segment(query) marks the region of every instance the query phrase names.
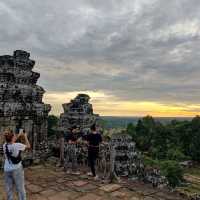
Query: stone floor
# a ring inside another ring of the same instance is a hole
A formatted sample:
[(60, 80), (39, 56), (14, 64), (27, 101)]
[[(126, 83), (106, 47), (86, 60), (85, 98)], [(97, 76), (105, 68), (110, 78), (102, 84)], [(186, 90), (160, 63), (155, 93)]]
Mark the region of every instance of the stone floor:
[[(146, 200), (184, 200), (178, 194), (163, 190), (153, 188), (149, 185), (137, 182), (130, 183), (123, 181), (119, 184), (112, 184), (104, 183), (100, 181), (95, 181), (83, 174), (78, 176), (76, 175), (68, 175), (61, 170), (56, 168), (51, 165), (44, 166), (42, 165), (38, 165), (36, 166), (30, 167), (25, 170), (27, 197), (28, 200), (109, 200)], [(6, 200), (3, 185), (3, 176), (1, 172), (0, 177), (0, 200)]]

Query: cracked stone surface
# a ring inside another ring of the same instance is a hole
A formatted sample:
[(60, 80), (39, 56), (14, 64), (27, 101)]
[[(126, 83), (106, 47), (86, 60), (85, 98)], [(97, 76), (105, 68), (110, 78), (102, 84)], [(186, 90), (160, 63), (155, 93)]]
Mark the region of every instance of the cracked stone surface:
[[(78, 176), (76, 175), (70, 175), (63, 173), (62, 169), (58, 170), (56, 167), (46, 163), (46, 166), (41, 165), (29, 167), (30, 168), (25, 169), (25, 174), (27, 197), (28, 200), (75, 200), (73, 199), (82, 200), (151, 200), (155, 199), (170, 200), (184, 200), (184, 198), (175, 193), (170, 192), (166, 190), (162, 190), (157, 188), (152, 188), (152, 186), (148, 185), (138, 182), (133, 182), (123, 181), (123, 183), (116, 183), (110, 184), (99, 181), (95, 181), (90, 177), (86, 177), (82, 175), (86, 173), (85, 172)], [(6, 200), (6, 195), (4, 190), (4, 186), (3, 175), (1, 171), (0, 176), (0, 200)], [(17, 199), (16, 196), (15, 194), (15, 199)]]

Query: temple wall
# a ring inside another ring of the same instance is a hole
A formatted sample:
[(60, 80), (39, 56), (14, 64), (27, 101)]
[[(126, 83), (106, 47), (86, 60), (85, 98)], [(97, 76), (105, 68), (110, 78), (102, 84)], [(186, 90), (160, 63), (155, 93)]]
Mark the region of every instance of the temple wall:
[(24, 129), (28, 135), (33, 151), (35, 151), (37, 146), (38, 148), (41, 142), (47, 143), (47, 120), (48, 114), (51, 108), (50, 104), (44, 104), (42, 100), (45, 90), (41, 87), (37, 85), (38, 78), (41, 77), (39, 73), (32, 71), (32, 70), (36, 62), (29, 58), (30, 54), (25, 51), (20, 50), (16, 50), (13, 54), (13, 56), (8, 55), (0, 56), (0, 133), (2, 136), (3, 130), (10, 128), (14, 132), (18, 132), (19, 129)]

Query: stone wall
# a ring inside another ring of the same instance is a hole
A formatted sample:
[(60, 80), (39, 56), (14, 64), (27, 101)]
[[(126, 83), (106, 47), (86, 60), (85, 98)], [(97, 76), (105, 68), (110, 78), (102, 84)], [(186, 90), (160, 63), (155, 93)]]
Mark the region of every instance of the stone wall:
[(30, 140), (33, 150), (33, 152), (40, 148), (40, 143), (47, 142), (47, 120), (48, 114), (51, 108), (50, 104), (44, 104), (42, 100), (45, 90), (41, 86), (37, 85), (38, 78), (41, 77), (39, 73), (32, 71), (36, 61), (30, 59), (30, 54), (25, 51), (20, 50), (16, 50), (12, 56), (8, 55), (0, 56), (0, 133), (3, 133), (4, 129), (9, 128), (16, 132), (21, 128), (26, 131)]

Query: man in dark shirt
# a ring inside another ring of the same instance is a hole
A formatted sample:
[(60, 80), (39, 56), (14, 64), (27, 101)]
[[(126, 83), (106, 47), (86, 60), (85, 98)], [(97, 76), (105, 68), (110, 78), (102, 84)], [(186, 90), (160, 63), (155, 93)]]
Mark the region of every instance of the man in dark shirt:
[(66, 142), (65, 149), (65, 159), (64, 168), (67, 173), (70, 173), (70, 162), (71, 164), (71, 169), (74, 175), (75, 174), (80, 174), (77, 170), (77, 144), (78, 136), (77, 132), (78, 132), (76, 127), (75, 126), (71, 128), (70, 128), (68, 133), (66, 134), (65, 138)]
[(89, 165), (91, 169), (91, 173), (88, 173), (88, 175), (92, 175), (95, 179), (98, 179), (98, 175), (97, 177), (95, 167), (96, 159), (98, 158), (99, 152), (99, 146), (102, 141), (102, 138), (100, 134), (96, 131), (96, 127), (95, 124), (91, 126), (91, 132), (92, 133), (88, 134), (87, 138), (88, 146), (88, 159)]

